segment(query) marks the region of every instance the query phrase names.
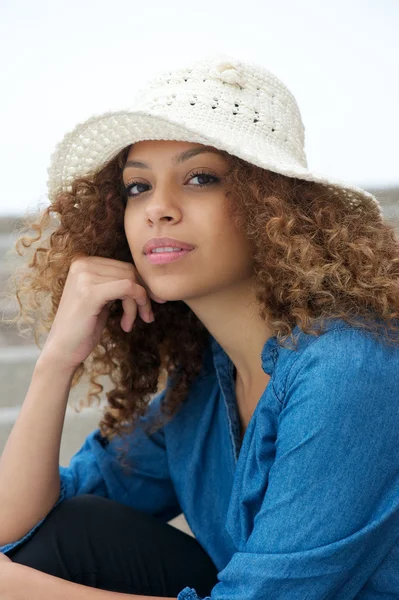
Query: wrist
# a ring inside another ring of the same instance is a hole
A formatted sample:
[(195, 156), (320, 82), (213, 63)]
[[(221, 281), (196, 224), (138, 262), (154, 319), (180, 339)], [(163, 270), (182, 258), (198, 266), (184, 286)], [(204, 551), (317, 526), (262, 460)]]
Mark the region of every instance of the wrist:
[(35, 370), (42, 373), (46, 373), (51, 372), (52, 374), (63, 375), (68, 378), (72, 379), (73, 376), (77, 369), (77, 367), (75, 366), (68, 365), (59, 354), (53, 351), (47, 350), (43, 350), (36, 362), (35, 366)]

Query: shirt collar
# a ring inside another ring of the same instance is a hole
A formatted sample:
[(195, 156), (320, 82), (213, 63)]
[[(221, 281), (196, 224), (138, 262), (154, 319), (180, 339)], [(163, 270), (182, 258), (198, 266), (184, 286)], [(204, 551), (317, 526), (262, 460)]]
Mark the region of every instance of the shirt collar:
[[(276, 336), (272, 336), (266, 340), (260, 355), (260, 363), (264, 372), (271, 376), (273, 374), (276, 363), (277, 362), (280, 348)], [(211, 334), (210, 336), (210, 357), (215, 368), (222, 366), (222, 364), (226, 373), (232, 373), (234, 369), (234, 366), (230, 358), (221, 346)]]

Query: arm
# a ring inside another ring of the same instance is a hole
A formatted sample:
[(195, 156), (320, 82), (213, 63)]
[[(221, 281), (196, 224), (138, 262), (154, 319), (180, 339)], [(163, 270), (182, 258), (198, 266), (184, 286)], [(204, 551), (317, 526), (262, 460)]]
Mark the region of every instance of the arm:
[(59, 369), (44, 357), (40, 357), (36, 364), (29, 389), (0, 459), (0, 544), (4, 545), (26, 533), (34, 524), (47, 515), (55, 503), (60, 493), (59, 456), (61, 437), (73, 372)]
[(150, 600), (175, 600), (175, 598), (153, 597), (105, 591), (74, 583), (41, 572), (29, 567), (15, 563), (11, 563), (7, 568), (0, 566), (0, 596), (6, 600)]
[[(399, 526), (399, 462), (397, 433), (399, 429), (399, 384), (395, 374), (399, 369), (399, 351), (382, 350), (376, 342), (360, 337), (359, 332), (347, 330), (328, 334), (316, 341), (294, 362), (285, 382), (281, 409), (275, 446), (276, 451), (274, 463), (263, 478), (262, 469), (256, 460), (238, 463), (226, 525), (238, 549), (218, 576), (219, 581), (205, 600), (319, 600), (323, 598), (354, 598), (364, 586), (397, 541)], [(256, 512), (239, 507), (243, 489), (255, 492), (255, 488), (264, 490)], [(267, 428), (258, 423), (251, 444), (260, 448), (271, 441), (262, 437)], [(199, 600), (195, 590), (187, 588), (178, 594), (178, 600)], [(258, 417), (268, 418), (266, 409)]]
[[(160, 404), (166, 392), (165, 388), (153, 398), (148, 406), (146, 414), (140, 417), (138, 425), (131, 434), (127, 442), (129, 446), (127, 461), (133, 460), (133, 467), (128, 471), (124, 471), (119, 461), (119, 450), (122, 443), (120, 436), (115, 436), (110, 442), (102, 437), (98, 428), (89, 434), (79, 451), (73, 456), (68, 467), (58, 466), (57, 471), (60, 475), (60, 491), (58, 499), (52, 509), (65, 499), (82, 494), (92, 494), (108, 498), (152, 515), (167, 523), (182, 512), (170, 475), (163, 427), (149, 437), (141, 425), (153, 418), (160, 411)], [(45, 516), (41, 521), (35, 523), (31, 530), (19, 539), (14, 538), (12, 542), (0, 548), (0, 552), (7, 552), (23, 542), (34, 533), (44, 520)]]

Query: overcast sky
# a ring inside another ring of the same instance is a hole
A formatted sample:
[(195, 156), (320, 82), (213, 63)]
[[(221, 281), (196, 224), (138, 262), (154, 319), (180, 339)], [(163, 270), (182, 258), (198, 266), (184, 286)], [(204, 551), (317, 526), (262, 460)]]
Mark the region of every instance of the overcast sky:
[(143, 79), (215, 51), (258, 62), (276, 74), (288, 87), (297, 99), (305, 126), (305, 146), (309, 168), (366, 188), (399, 185), (398, 147), (399, 133), (399, 35), (399, 2), (395, 0), (247, 0), (240, 2), (233, 0), (176, 0), (160, 1), (114, 0), (110, 2), (99, 0), (0, 0), (0, 49), (2, 60), (0, 72), (1, 179), (0, 214), (20, 214), (46, 202), (47, 169), (50, 156), (57, 142), (78, 123), (94, 114), (129, 106), (130, 100)]

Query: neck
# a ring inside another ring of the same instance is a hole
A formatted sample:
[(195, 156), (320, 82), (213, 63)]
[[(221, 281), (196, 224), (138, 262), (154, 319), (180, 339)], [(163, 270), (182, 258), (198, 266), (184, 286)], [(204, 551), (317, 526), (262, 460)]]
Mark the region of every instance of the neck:
[(228, 355), (235, 367), (235, 381), (240, 383), (240, 387), (246, 393), (251, 393), (259, 388), (266, 378), (261, 363), (261, 353), (265, 343), (272, 334), (268, 329), (264, 320), (259, 315), (259, 306), (252, 281), (247, 281), (245, 286), (242, 281), (241, 288), (228, 291), (222, 290), (218, 293), (211, 296), (185, 301)]

